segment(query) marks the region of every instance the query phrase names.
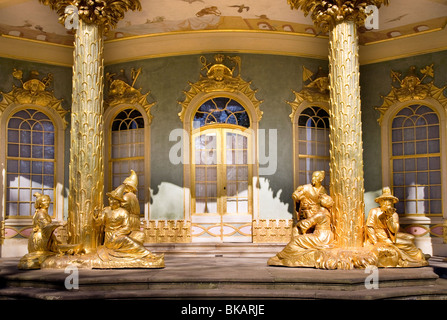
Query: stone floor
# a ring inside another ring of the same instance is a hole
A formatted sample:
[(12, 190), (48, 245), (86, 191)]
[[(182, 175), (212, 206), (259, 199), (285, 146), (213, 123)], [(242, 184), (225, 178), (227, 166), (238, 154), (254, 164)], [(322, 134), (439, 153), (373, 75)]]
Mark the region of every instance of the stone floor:
[[(316, 299), (357, 300), (396, 299), (423, 299), (430, 300), (447, 299), (447, 263), (440, 257), (431, 257), (429, 267), (419, 268), (396, 268), (372, 270), (368, 273), (363, 270), (319, 270), (311, 268), (297, 268), (271, 267), (266, 265), (266, 259), (262, 257), (181, 257), (167, 255), (165, 259), (166, 268), (158, 269), (66, 270), (34, 270), (22, 271), (17, 269), (18, 258), (0, 258), (0, 299), (76, 300), (93, 299), (97, 300), (116, 299), (183, 299), (192, 300), (217, 299), (247, 299), (251, 300), (268, 299)], [(378, 288), (374, 290), (374, 283)]]

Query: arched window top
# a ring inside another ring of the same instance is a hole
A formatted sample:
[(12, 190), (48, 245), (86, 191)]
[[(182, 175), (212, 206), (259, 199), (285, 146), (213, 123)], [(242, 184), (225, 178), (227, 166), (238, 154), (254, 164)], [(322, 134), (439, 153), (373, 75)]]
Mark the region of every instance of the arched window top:
[(439, 118), (436, 112), (428, 106), (419, 104), (415, 104), (403, 108), (397, 113), (392, 122), (392, 156), (404, 156), (409, 155), (435, 153), (439, 152), (440, 146), (440, 135)]
[(112, 131), (121, 131), (126, 130), (139, 129), (144, 128), (144, 119), (142, 115), (139, 111), (135, 109), (130, 108), (124, 110), (117, 114), (113, 121), (112, 126)]
[(54, 132), (54, 127), (53, 123), (48, 116), (41, 112), (37, 110), (33, 109), (27, 109), (16, 112), (9, 120), (8, 123), (8, 129), (30, 130), (45, 131), (49, 131)]
[(393, 128), (406, 127), (418, 126), (435, 125), (439, 125), (439, 118), (437, 114), (434, 110), (429, 107), (425, 105), (416, 104), (414, 105), (408, 106), (400, 110), (396, 115), (393, 120), (392, 125)]
[(199, 107), (194, 116), (193, 123), (194, 129), (213, 124), (229, 124), (241, 126), (246, 128), (250, 128), (250, 119), (244, 107), (236, 101), (232, 99), (224, 97), (217, 97), (208, 100)]
[(307, 127), (324, 128), (329, 128), (329, 116), (326, 110), (320, 107), (314, 106), (305, 109), (301, 112), (298, 121), (299, 126)]

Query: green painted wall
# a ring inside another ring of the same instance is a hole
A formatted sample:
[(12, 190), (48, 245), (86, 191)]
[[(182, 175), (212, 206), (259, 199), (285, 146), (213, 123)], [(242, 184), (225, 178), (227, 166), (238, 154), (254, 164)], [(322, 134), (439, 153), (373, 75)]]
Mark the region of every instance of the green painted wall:
[[(171, 130), (183, 127), (178, 115), (182, 108), (177, 101), (183, 101), (185, 97), (182, 91), (189, 89), (188, 81), (195, 82), (199, 79), (199, 73), (202, 66), (199, 59), (201, 55), (186, 55), (174, 57), (149, 59), (107, 66), (105, 71), (118, 73), (120, 69), (144, 68), (135, 85), (136, 88), (142, 88), (142, 92), (151, 91), (150, 98), (157, 103), (151, 110), (154, 117), (151, 128), (151, 190), (152, 188), (151, 219), (183, 219), (183, 166), (171, 164), (168, 157), (170, 148), (175, 144), (168, 139)], [(284, 100), (293, 101), (294, 96), (291, 90), (300, 90), (302, 86), (302, 65), (315, 72), (320, 65), (327, 70), (327, 61), (306, 58), (252, 54), (225, 53), (230, 56), (239, 55), (242, 60), (241, 74), (244, 80), (253, 81), (251, 87), (258, 90), (256, 97), (263, 101), (260, 108), (264, 113), (259, 125), (259, 129), (265, 129), (267, 138), (270, 130), (277, 130), (277, 168), (275, 174), (261, 177), (260, 218), (291, 218), (292, 206), (291, 195), (293, 191), (292, 126), (289, 116), (291, 108)], [(207, 61), (213, 61), (214, 54), (206, 54)]]
[[(135, 85), (144, 93), (151, 91), (148, 100), (157, 104), (150, 110), (154, 117), (151, 127), (151, 219), (182, 219), (184, 210), (183, 187), (183, 164), (175, 165), (169, 162), (169, 151), (176, 142), (168, 141), (170, 132), (183, 126), (178, 116), (181, 108), (177, 101), (183, 101), (185, 97), (182, 92), (189, 90), (188, 81), (195, 82), (199, 79), (199, 73), (202, 66), (199, 59), (200, 55), (181, 55), (183, 56), (148, 59), (106, 66), (105, 72), (118, 72), (124, 68), (128, 75), (131, 68), (142, 68), (143, 70)], [(264, 114), (258, 128), (265, 130), (267, 138), (270, 130), (276, 130), (277, 138), (277, 163), (275, 174), (260, 176), (260, 218), (287, 219), (292, 217), (293, 168), (292, 125), (289, 116), (291, 108), (285, 101), (294, 101), (292, 90), (302, 90), (302, 65), (313, 71), (320, 66), (327, 70), (328, 66), (327, 61), (307, 58), (253, 54), (225, 53), (230, 56), (239, 55), (242, 60), (241, 74), (244, 80), (252, 82), (251, 88), (258, 90), (256, 96), (262, 103), (260, 107)], [(390, 71), (394, 70), (406, 74), (410, 66), (414, 65), (420, 68), (433, 63), (435, 70), (435, 85), (440, 87), (447, 84), (447, 50), (417, 56), (361, 66), (361, 83), (364, 159), (366, 212), (375, 205), (374, 199), (382, 190), (380, 126), (377, 121), (380, 113), (374, 108), (382, 104), (381, 96), (388, 94), (391, 87)], [(57, 98), (63, 98), (63, 108), (69, 109), (71, 104), (71, 68), (9, 59), (0, 57), (0, 91), (9, 92), (13, 83), (20, 85), (11, 75), (14, 67), (23, 70), (25, 80), (31, 70), (38, 70), (42, 76), (52, 72), (55, 79), (50, 88)], [(65, 139), (65, 199), (68, 191), (69, 129), (67, 128)], [(207, 60), (212, 61), (214, 54), (206, 54)], [(267, 148), (266, 155), (273, 156)], [(65, 212), (67, 212), (67, 201), (65, 201)]]
[[(9, 93), (13, 87), (13, 83), (16, 87), (21, 86), (19, 80), (13, 78), (12, 73), (14, 69), (23, 70), (23, 81), (27, 80), (31, 71), (36, 70), (40, 73), (41, 79), (49, 73), (53, 74), (54, 78), (48, 89), (49, 91), (53, 91), (54, 95), (57, 99), (63, 99), (62, 103), (62, 107), (67, 110), (71, 109), (71, 99), (72, 85), (71, 81), (72, 77), (72, 68), (70, 67), (57, 66), (40, 63), (24, 61), (6, 58), (0, 58), (0, 92), (4, 92)], [(66, 118), (68, 125), (65, 134), (65, 150), (64, 163), (57, 163), (57, 165), (63, 165), (65, 169), (64, 194), (64, 216), (67, 217), (68, 207), (68, 173), (70, 137), (70, 117), (67, 113)], [(5, 137), (0, 137), (3, 141)]]

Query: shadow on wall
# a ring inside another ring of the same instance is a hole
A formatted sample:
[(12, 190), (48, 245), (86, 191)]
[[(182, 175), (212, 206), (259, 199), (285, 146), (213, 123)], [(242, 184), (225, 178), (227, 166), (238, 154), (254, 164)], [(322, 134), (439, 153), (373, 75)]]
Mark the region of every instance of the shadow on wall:
[[(184, 188), (168, 182), (163, 182), (155, 188), (156, 192), (152, 189), (150, 189), (151, 198), (150, 219), (183, 219), (184, 215)], [(270, 181), (265, 178), (259, 178), (259, 217), (262, 219), (292, 219), (292, 214), (289, 210), (289, 203), (286, 203), (281, 200), (282, 194), (282, 188), (275, 192), (270, 185)]]
[(150, 189), (151, 204), (150, 205), (150, 219), (183, 219), (184, 215), (184, 188), (168, 182), (163, 182), (155, 188), (158, 192), (154, 195), (154, 189)]
[[(270, 180), (262, 177), (259, 177), (259, 217), (262, 219), (292, 219), (292, 214), (289, 210), (289, 202), (283, 202), (284, 195), (282, 195), (283, 190), (279, 189), (275, 192), (270, 185)], [(291, 198), (291, 194), (287, 196)]]

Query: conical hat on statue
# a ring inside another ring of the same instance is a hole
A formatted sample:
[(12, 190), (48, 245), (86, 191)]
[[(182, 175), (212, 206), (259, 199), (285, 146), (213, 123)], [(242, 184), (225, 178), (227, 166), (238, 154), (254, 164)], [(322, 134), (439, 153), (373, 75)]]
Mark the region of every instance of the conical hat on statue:
[(123, 183), (124, 184), (133, 188), (134, 188), (135, 192), (137, 190), (138, 182), (138, 178), (134, 170), (131, 170), (131, 175), (124, 180)]
[(116, 189), (106, 193), (107, 196), (116, 200), (121, 201), (119, 202), (124, 202), (123, 195), (125, 186), (123, 184), (119, 186)]
[(394, 204), (395, 202), (396, 204), (399, 200), (399, 199), (391, 194), (391, 191), (389, 187), (384, 187), (382, 191), (382, 195), (376, 198), (375, 201), (375, 202), (379, 203), (384, 200), (392, 200)]

